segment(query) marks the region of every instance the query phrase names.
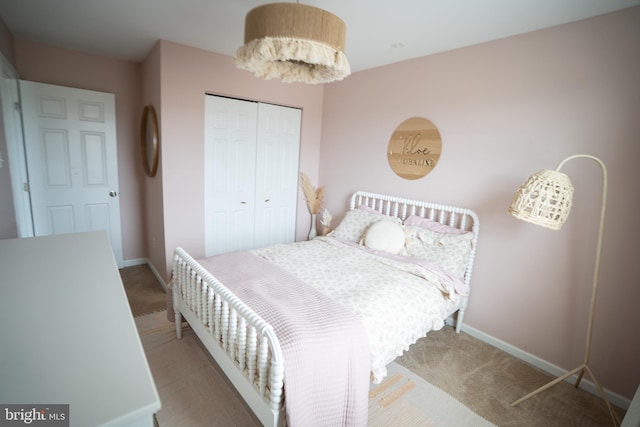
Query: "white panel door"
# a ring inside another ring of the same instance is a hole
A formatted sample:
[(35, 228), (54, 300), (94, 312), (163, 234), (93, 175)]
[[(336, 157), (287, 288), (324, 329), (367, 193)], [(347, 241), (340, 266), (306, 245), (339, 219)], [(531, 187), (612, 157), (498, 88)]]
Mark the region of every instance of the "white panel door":
[(207, 256), (253, 248), (254, 242), (255, 182), (257, 103), (209, 95), (205, 95), (205, 252)]
[(34, 230), (35, 236), (102, 230), (107, 230), (118, 267), (123, 267), (117, 163), (115, 107), (115, 96), (112, 94), (25, 81), (20, 82), (25, 130), (25, 144)]
[(255, 247), (262, 247), (274, 244), (294, 242), (295, 236), (300, 137), (301, 115), (300, 109), (260, 103), (258, 109), (257, 154), (256, 177)]

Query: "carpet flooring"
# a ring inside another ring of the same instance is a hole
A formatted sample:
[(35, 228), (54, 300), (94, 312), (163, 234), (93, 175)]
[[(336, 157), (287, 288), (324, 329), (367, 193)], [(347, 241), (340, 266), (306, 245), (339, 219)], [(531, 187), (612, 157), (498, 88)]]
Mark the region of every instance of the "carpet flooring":
[[(449, 394), (485, 419), (499, 426), (536, 427), (572, 426), (589, 427), (613, 425), (606, 406), (601, 398), (564, 382), (553, 387), (511, 408), (510, 403), (550, 381), (553, 377), (510, 355), (465, 333), (456, 334), (452, 327), (446, 326), (441, 330), (430, 332), (427, 337), (420, 339), (402, 356), (396, 359), (397, 363)], [(134, 314), (164, 310), (164, 291), (147, 266), (123, 268), (121, 274), (128, 295), (136, 295), (129, 300)], [(156, 285), (143, 286), (139, 284), (149, 278), (149, 273)], [(624, 411), (616, 407), (620, 419), (624, 418)], [(145, 297), (147, 288), (154, 296)], [(152, 298), (155, 302), (149, 303)]]
[[(465, 333), (456, 334), (452, 327), (446, 326), (439, 331), (433, 331), (410, 347), (396, 362), (424, 378), (432, 384), (447, 392), (481, 416), (499, 426), (527, 427), (576, 426), (583, 427), (612, 426), (613, 422), (604, 401), (599, 397), (580, 389), (576, 389), (571, 383), (563, 382), (513, 407), (509, 406), (512, 402), (552, 380), (553, 377), (510, 355)], [(624, 411), (616, 408), (620, 420), (624, 417)]]
[(148, 266), (146, 265), (137, 265), (139, 266), (126, 267), (119, 270), (120, 274), (133, 316), (136, 317), (164, 310), (166, 309), (166, 294), (164, 289)]
[[(251, 427), (261, 425), (246, 408), (243, 402), (231, 387), (211, 357), (190, 328), (184, 323), (182, 339), (177, 341), (174, 324), (169, 322), (164, 311), (135, 318), (136, 323), (152, 374), (162, 402), (162, 408), (156, 415), (158, 427), (185, 426), (193, 427), (208, 426), (236, 426)], [(369, 394), (369, 427), (445, 427), (453, 425), (457, 427), (495, 427), (452, 397), (415, 374), (395, 363), (388, 365), (388, 375), (382, 383), (372, 385)]]

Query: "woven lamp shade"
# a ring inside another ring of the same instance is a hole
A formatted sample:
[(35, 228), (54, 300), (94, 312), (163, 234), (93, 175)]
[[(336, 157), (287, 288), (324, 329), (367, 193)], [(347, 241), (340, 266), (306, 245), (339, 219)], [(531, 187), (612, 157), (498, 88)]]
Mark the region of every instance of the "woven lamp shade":
[(559, 230), (569, 214), (571, 206), (574, 189), (568, 176), (562, 172), (547, 170), (541, 170), (530, 177), (516, 192), (508, 212), (516, 218), (555, 230)]
[(341, 80), (350, 74), (350, 66), (344, 53), (346, 30), (345, 23), (338, 17), (322, 9), (296, 3), (273, 3), (254, 8), (246, 15), (245, 26), (244, 45), (237, 50), (235, 59), (237, 67), (250, 71), (257, 77), (268, 79), (278, 78), (284, 82), (325, 83)]

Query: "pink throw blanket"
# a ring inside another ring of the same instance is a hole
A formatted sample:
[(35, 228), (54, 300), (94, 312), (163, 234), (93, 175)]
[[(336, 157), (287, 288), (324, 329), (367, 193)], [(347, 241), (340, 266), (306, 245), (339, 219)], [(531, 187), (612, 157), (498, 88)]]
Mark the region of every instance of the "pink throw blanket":
[(237, 252), (198, 260), (200, 264), (225, 285), (233, 293), (273, 326), (282, 348), (284, 357), (284, 380), (287, 423), (291, 426), (367, 426), (367, 419), (370, 366), (370, 357), (366, 333), (360, 319), (346, 308), (274, 265), (250, 252)]

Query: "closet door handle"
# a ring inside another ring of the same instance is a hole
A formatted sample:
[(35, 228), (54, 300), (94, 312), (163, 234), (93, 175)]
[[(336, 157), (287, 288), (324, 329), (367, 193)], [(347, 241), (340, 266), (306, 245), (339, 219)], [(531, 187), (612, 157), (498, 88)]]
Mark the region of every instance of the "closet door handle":
[(247, 204), (247, 202), (246, 201), (242, 201), (239, 203), (243, 204)]
[(270, 201), (270, 199), (265, 199), (264, 203), (265, 202), (266, 203)]

